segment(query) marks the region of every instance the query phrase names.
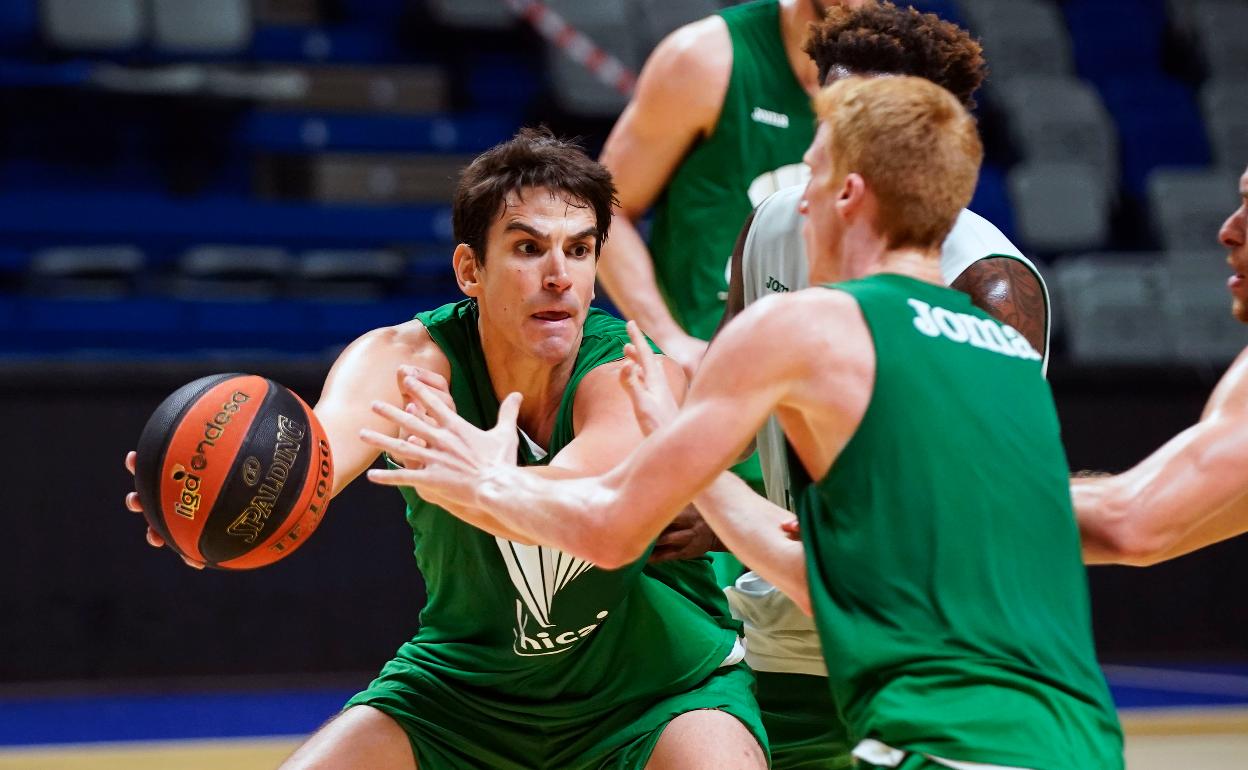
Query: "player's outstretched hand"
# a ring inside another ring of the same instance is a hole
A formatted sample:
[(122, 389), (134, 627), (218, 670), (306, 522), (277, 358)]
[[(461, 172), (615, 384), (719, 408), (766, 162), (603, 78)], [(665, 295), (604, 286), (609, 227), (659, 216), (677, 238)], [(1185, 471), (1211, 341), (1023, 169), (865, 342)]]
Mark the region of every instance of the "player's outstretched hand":
[(658, 357), (650, 347), (635, 321), (629, 321), (627, 327), (631, 342), (624, 347), (626, 361), (620, 372), (621, 381), (629, 395), (633, 405), (635, 416), (644, 434), (648, 435), (673, 419), (679, 408), (671, 390), (666, 374)]
[(510, 394), (500, 405), (497, 425), (489, 431), (483, 431), (460, 417), (442, 398), (437, 389), (418, 381), (413, 391), (416, 409), (404, 410), (383, 402), (373, 403), (373, 411), (397, 425), (398, 435), (410, 438), (397, 438), (366, 429), (360, 434), (363, 441), (388, 453), (405, 464), (406, 468), (391, 470), (370, 470), (367, 477), (375, 483), (393, 486), (412, 486), (426, 500), (447, 507), (473, 507), (478, 483), (492, 468), (516, 466), (518, 436), (516, 425), (521, 398), (519, 393)]
[[(125, 505), (130, 511), (141, 514), (144, 512), (137, 491), (130, 491), (125, 498)], [(166, 544), (164, 540), (151, 526), (147, 527), (146, 539), (149, 544), (155, 547), (162, 547)], [(129, 451), (125, 459), (125, 466), (132, 476), (135, 474), (137, 455), (136, 451)], [(189, 566), (196, 569), (204, 569), (204, 564), (191, 560), (183, 555), (182, 560)]]

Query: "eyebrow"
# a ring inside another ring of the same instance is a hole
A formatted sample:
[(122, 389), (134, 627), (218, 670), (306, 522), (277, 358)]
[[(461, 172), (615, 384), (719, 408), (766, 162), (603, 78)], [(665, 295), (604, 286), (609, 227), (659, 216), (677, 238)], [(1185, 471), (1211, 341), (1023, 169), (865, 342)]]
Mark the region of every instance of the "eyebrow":
[[(548, 233), (544, 233), (526, 224), (516, 221), (511, 221), (505, 227), (503, 232), (518, 231), (526, 233), (540, 240), (546, 240), (550, 237)], [(579, 240), (597, 236), (599, 230), (595, 227), (590, 227), (573, 235), (570, 240)]]

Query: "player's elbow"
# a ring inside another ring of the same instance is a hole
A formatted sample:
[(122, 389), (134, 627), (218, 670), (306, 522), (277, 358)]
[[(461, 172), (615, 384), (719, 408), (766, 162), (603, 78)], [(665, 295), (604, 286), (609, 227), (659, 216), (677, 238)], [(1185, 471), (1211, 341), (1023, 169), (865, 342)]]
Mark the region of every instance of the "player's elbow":
[(1101, 554), (1104, 560), (1127, 566), (1150, 566), (1160, 561), (1175, 539), (1175, 534), (1169, 527), (1159, 526), (1142, 515), (1143, 511), (1131, 498), (1120, 495), (1106, 495), (1098, 504), (1095, 511), (1086, 516), (1081, 513), (1081, 526), (1086, 549)]

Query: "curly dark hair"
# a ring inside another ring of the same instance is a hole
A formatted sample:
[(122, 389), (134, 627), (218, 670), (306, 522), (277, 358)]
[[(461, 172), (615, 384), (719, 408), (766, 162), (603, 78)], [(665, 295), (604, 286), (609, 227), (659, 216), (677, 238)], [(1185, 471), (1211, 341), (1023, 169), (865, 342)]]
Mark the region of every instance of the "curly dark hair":
[(452, 224), (455, 240), (471, 247), (478, 262), (485, 263), (487, 231), (500, 214), (509, 193), (521, 194), (525, 188), (543, 188), (563, 195), (593, 211), (597, 231), (595, 249), (597, 254), (606, 239), (616, 199), (616, 190), (611, 174), (604, 166), (590, 158), (577, 143), (558, 138), (546, 128), (526, 128), (521, 129), (514, 138), (491, 148), (474, 159), (461, 173), (452, 204)]
[(818, 65), (820, 83), (826, 83), (829, 70), (841, 66), (853, 74), (902, 74), (926, 78), (953, 93), (968, 110), (975, 107), (974, 94), (983, 82), (987, 72), (981, 45), (965, 30), (933, 14), (920, 12), (909, 6), (898, 8), (893, 2), (867, 3), (856, 10), (837, 5), (829, 10), (823, 21), (812, 23), (804, 50)]

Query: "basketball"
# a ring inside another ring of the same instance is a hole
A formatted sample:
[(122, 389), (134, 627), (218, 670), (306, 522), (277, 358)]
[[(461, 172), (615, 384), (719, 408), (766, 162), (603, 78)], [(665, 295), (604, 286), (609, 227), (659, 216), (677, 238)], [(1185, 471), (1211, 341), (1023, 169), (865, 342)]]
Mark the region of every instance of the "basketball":
[(135, 482), (148, 524), (179, 554), (212, 567), (235, 570), (263, 567), (289, 555), (311, 535), (322, 519), (329, 500), (333, 476), (330, 446), (316, 417), (305, 402), (281, 384), (254, 374), (216, 374), (187, 383), (164, 400), (148, 420), (138, 442)]

